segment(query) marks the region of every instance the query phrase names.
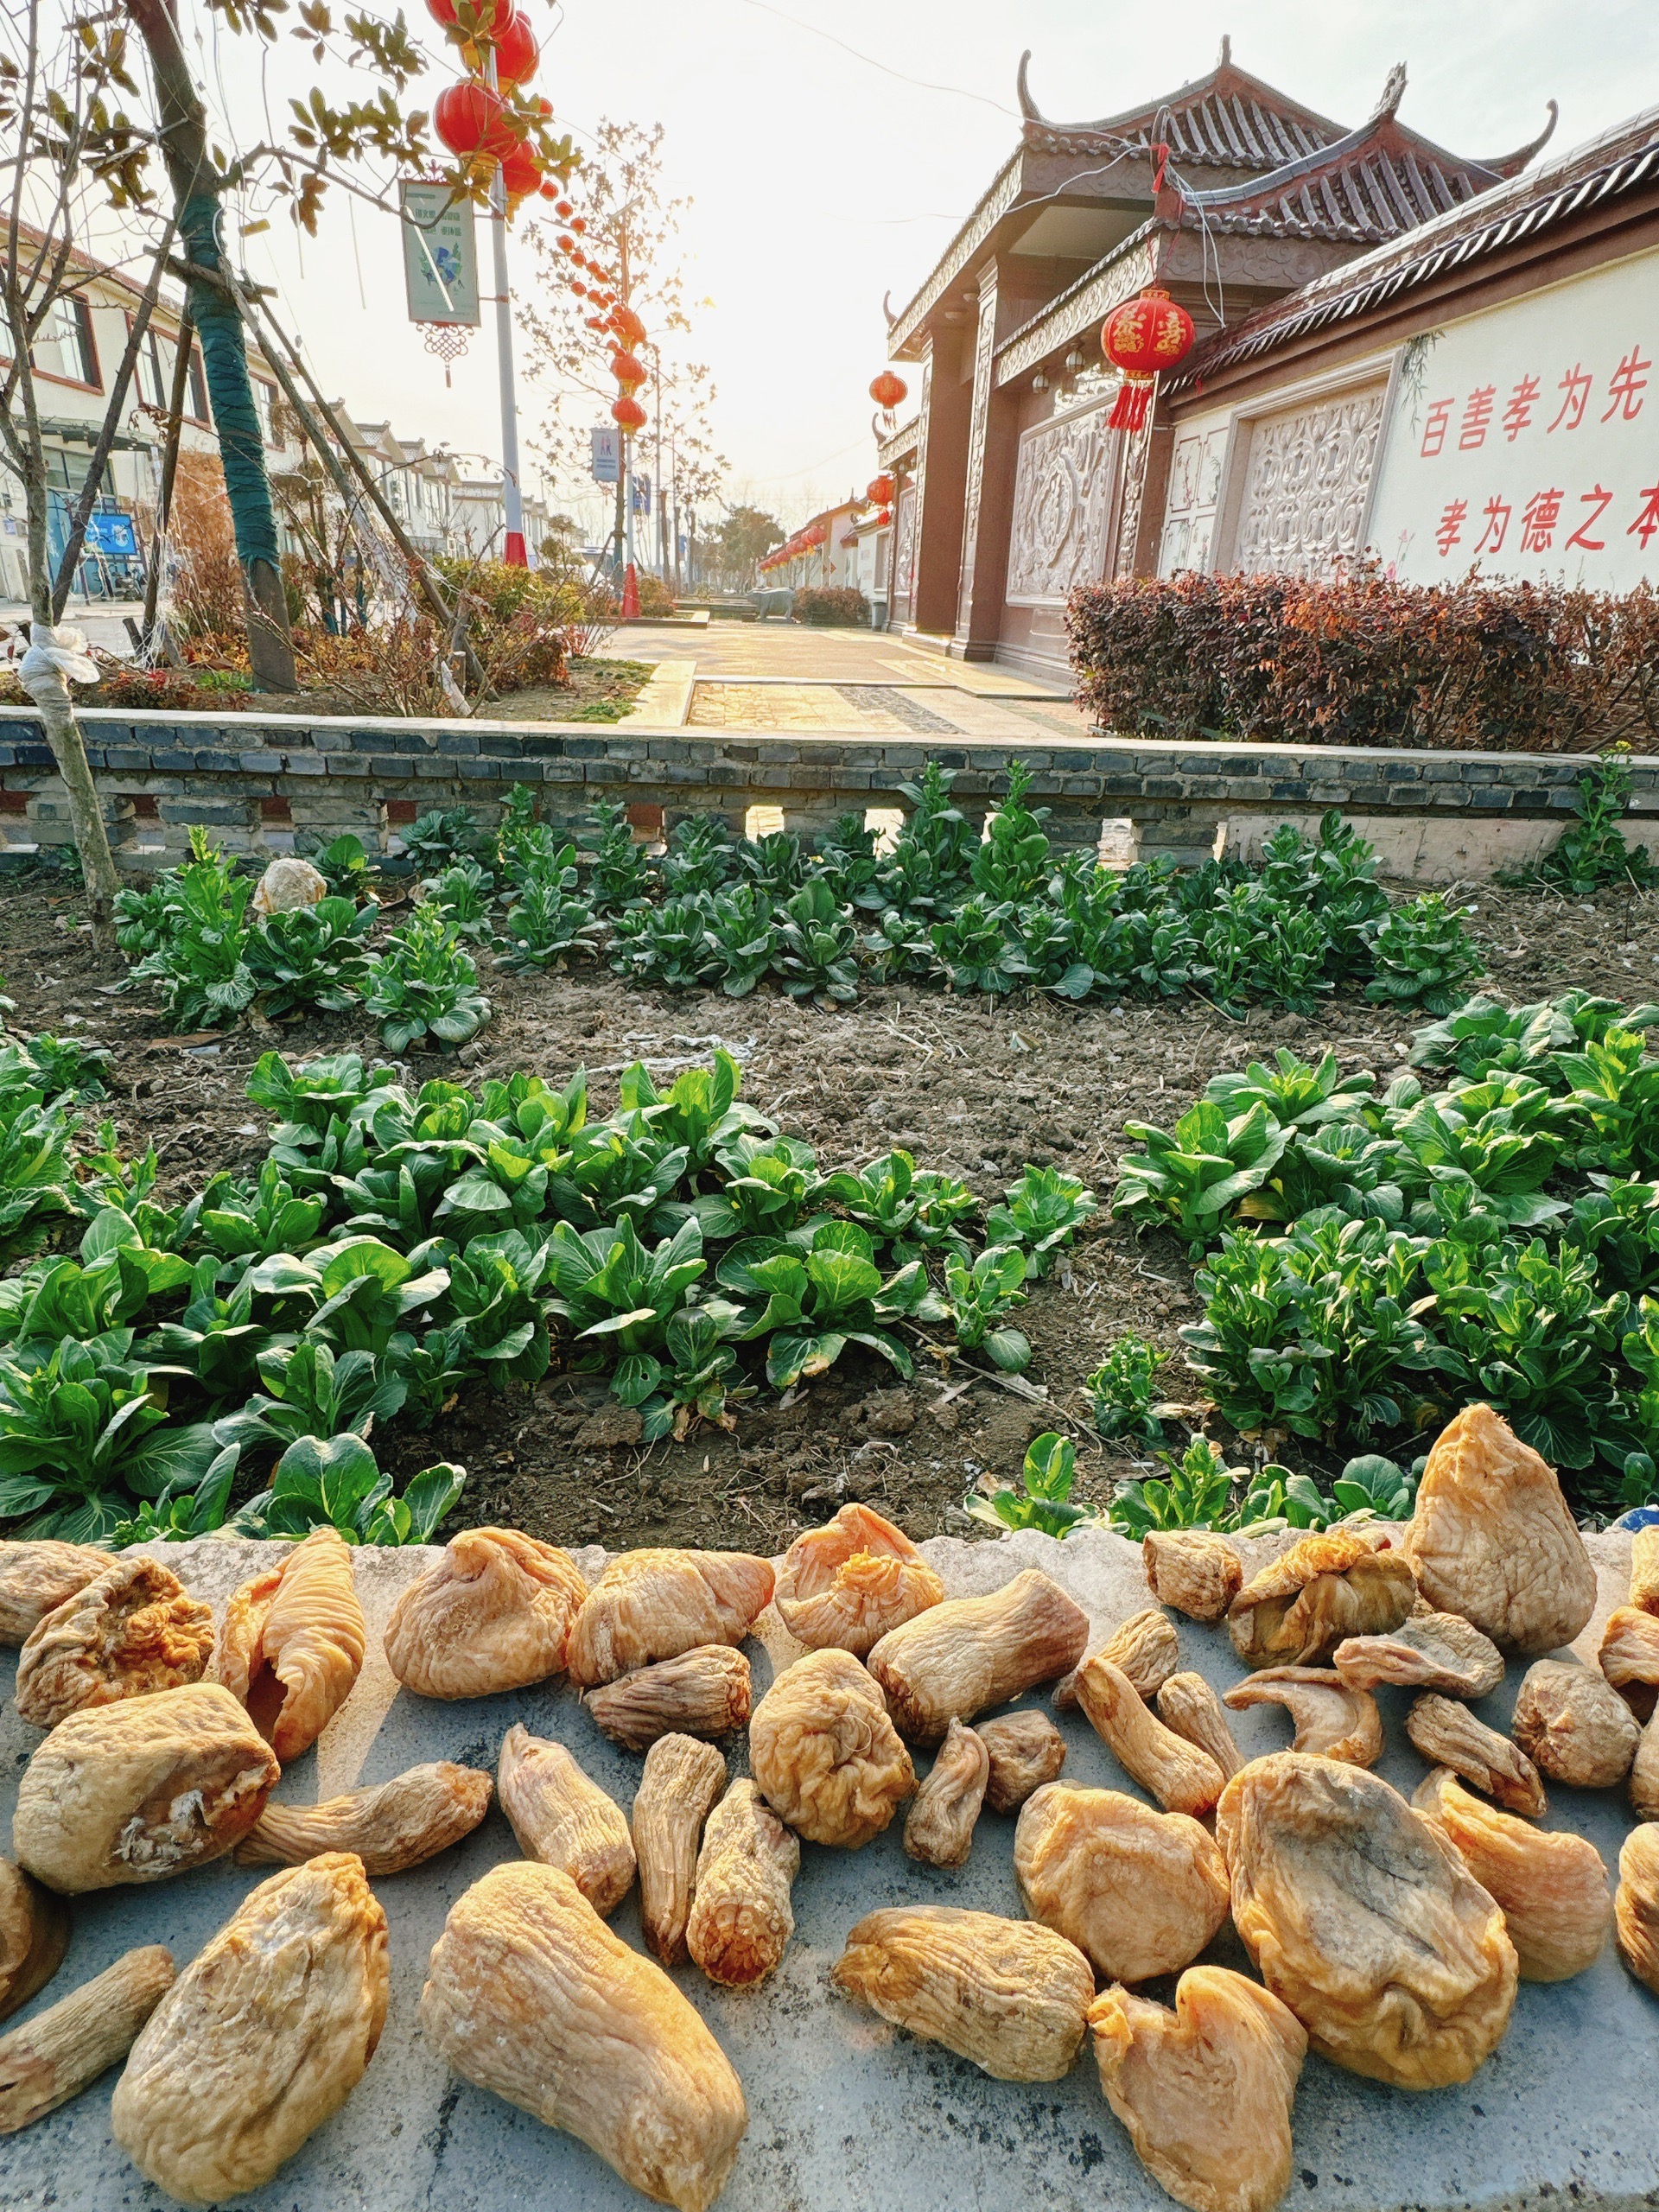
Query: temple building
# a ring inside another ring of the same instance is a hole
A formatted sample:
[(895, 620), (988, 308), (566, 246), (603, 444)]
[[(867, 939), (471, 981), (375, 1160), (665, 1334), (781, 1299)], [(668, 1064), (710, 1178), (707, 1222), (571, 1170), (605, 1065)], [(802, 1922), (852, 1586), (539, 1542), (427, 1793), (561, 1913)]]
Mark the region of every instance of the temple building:
[[(1314, 296), (1341, 300), (1345, 273), (1382, 259), (1392, 269), (1422, 234), (1459, 235), (1491, 195), (1506, 194), (1554, 130), (1554, 103), (1538, 139), (1499, 157), (1469, 159), (1435, 145), (1400, 118), (1406, 72), (1396, 67), (1369, 119), (1352, 130), (1306, 107), (1238, 67), (1225, 40), (1214, 70), (1164, 99), (1092, 123), (1054, 124), (1036, 107), (1021, 59), (1020, 142), (915, 296), (889, 319), (889, 359), (920, 368), (918, 410), (878, 447), (879, 467), (895, 476), (889, 607), (892, 625), (968, 658), (995, 658), (1039, 677), (1065, 671), (1065, 599), (1076, 583), (1228, 559), (1235, 565), (1332, 566), (1368, 543), (1375, 455), (1398, 363), (1368, 371), (1313, 439), (1276, 429), (1237, 453), (1232, 413), (1216, 414), (1210, 363), (1259, 401), (1294, 331), (1308, 337), (1291, 307)], [(1113, 308), (1151, 285), (1161, 286), (1193, 316), (1198, 340), (1138, 434), (1108, 428), (1119, 378), (1099, 352), (1100, 326)], [(1287, 470), (1339, 476), (1316, 541), (1287, 520), (1282, 491)], [(1182, 507), (1170, 506), (1179, 421)]]

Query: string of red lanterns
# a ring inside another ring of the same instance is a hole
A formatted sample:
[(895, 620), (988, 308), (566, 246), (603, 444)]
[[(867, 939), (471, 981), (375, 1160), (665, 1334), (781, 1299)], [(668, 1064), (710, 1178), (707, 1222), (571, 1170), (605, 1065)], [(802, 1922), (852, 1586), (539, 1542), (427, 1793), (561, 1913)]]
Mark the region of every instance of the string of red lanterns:
[[(541, 164), (514, 124), (507, 94), (518, 93), (534, 74), (540, 60), (538, 43), (514, 0), (470, 0), (463, 23), (457, 0), (426, 0), (429, 12), (443, 28), (457, 33), (471, 74), (438, 93), (431, 118), (435, 136), (460, 161), (499, 166), (510, 215), (532, 193), (556, 200), (559, 187), (543, 180)], [(534, 104), (543, 118), (552, 116), (551, 104), (542, 99)], [(487, 80), (490, 55), (494, 59), (494, 84)]]

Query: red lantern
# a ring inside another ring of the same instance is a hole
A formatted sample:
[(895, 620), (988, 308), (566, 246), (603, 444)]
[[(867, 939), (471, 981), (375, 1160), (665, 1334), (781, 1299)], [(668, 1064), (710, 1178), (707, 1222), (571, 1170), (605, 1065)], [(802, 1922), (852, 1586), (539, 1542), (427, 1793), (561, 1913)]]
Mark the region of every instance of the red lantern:
[(867, 487), (867, 499), (874, 506), (883, 507), (890, 506), (894, 493), (894, 480), (891, 474), (884, 473), (874, 479)]
[(508, 156), (517, 149), (518, 142), (505, 122), (500, 96), (486, 86), (471, 79), (447, 86), (438, 96), (433, 109), (433, 127), (437, 137), (450, 151), (461, 158), (480, 156), (499, 160)]
[(1134, 433), (1144, 427), (1156, 375), (1174, 368), (1191, 349), (1197, 334), (1192, 316), (1162, 289), (1154, 287), (1116, 308), (1103, 324), (1100, 340), (1105, 358), (1124, 375), (1108, 426)]
[(503, 188), (508, 200), (518, 200), (535, 191), (541, 181), (541, 170), (538, 163), (527, 147), (519, 146), (500, 163)]
[(874, 517), (874, 524), (878, 528), (890, 526), (892, 520), (891, 508), (884, 506)]
[(495, 31), (494, 41), (497, 84), (503, 88), (518, 86), (533, 76), (539, 61), (539, 48), (525, 18), (514, 11)]
[(586, 219), (581, 216), (574, 216), (569, 219), (569, 226), (572, 231), (579, 234), (584, 232), (587, 227)]
[(620, 342), (628, 346), (636, 346), (647, 341), (648, 334), (641, 319), (628, 305), (620, 304), (614, 309), (612, 317), (612, 327)]
[(647, 419), (645, 410), (632, 396), (624, 395), (613, 403), (611, 411), (613, 418), (626, 436), (631, 436), (645, 426)]
[(560, 198), (555, 210), (556, 215), (563, 219), (569, 219), (573, 212), (571, 204), (567, 199)]
[(613, 356), (610, 365), (612, 373), (625, 394), (631, 394), (647, 380), (647, 373), (643, 364), (632, 353), (620, 348)]
[(872, 382), (869, 387), (870, 397), (885, 410), (893, 411), (907, 396), (907, 385), (892, 370), (884, 370)]

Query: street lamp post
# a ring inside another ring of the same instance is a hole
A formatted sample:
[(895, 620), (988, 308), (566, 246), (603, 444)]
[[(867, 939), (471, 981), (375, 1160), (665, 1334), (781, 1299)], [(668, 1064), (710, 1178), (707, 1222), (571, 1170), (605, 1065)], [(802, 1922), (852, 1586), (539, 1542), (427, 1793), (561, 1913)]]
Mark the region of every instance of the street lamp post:
[[(505, 532), (503, 558), (507, 566), (528, 567), (520, 480), (511, 306), (506, 253), (506, 195), (503, 167), (497, 162), (490, 194), (501, 423)], [(486, 80), (493, 91), (499, 86), (493, 45), (486, 45)]]

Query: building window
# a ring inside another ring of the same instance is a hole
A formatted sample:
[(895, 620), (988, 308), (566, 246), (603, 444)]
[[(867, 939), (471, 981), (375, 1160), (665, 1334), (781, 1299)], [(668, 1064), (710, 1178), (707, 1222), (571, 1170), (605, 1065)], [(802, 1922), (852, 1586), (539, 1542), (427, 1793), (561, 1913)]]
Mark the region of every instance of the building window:
[(92, 331), (91, 311), (86, 301), (78, 296), (62, 296), (53, 303), (31, 353), (31, 364), (39, 374), (97, 390), (102, 389)]

